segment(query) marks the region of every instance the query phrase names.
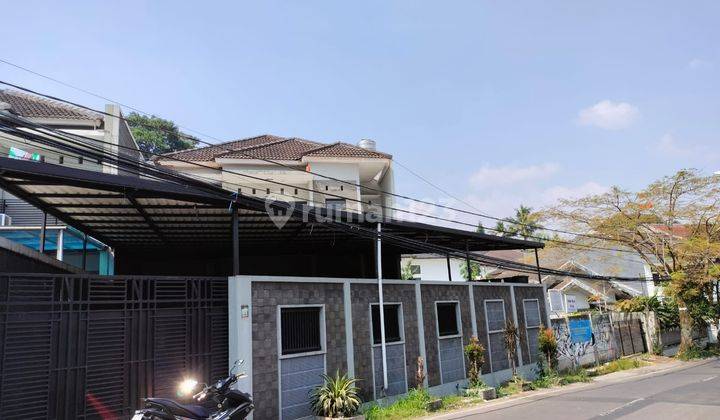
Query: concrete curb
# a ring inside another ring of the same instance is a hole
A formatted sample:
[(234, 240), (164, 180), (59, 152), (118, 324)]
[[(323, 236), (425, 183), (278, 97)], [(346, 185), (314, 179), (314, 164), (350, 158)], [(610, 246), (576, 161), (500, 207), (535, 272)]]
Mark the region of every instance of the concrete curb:
[(660, 366), (656, 365), (608, 374), (593, 378), (593, 382), (583, 383), (577, 383), (551, 389), (525, 392), (486, 403), (432, 416), (422, 417), (426, 419), (445, 420), (458, 419), (500, 409), (507, 408), (522, 404), (540, 400), (553, 396), (596, 388), (602, 388), (609, 385), (645, 377), (660, 375), (670, 372), (687, 369), (720, 360), (720, 358), (712, 358), (688, 362), (676, 361)]

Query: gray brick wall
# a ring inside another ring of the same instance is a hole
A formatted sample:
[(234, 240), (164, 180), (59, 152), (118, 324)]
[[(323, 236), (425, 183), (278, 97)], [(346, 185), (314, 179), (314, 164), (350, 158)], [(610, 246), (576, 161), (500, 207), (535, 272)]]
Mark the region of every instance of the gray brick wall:
[(487, 337), (487, 329), (484, 300), (492, 299), (504, 299), (506, 319), (512, 319), (512, 315), (511, 294), (508, 286), (498, 286), (478, 285), (474, 287), (474, 294), (478, 335), (479, 340), (486, 349), (485, 360), (482, 369), (483, 374), (490, 373), (490, 361), (488, 357), (489, 347)]
[(342, 372), (347, 372), (344, 315), (343, 284), (311, 283), (253, 282), (252, 287), (252, 301), (253, 393), (256, 407), (255, 418), (262, 419), (278, 418), (278, 382), (277, 305), (309, 304), (325, 304), (327, 367), (327, 371), (333, 373), (338, 369)]
[(523, 363), (527, 364), (531, 362), (530, 355), (528, 351), (528, 345), (525, 327), (525, 320), (523, 304), (523, 299), (538, 299), (541, 319), (545, 325), (546, 315), (545, 300), (543, 294), (543, 287), (515, 287), (515, 293), (518, 321), (518, 326), (521, 346), (523, 353)]
[[(256, 418), (278, 418), (278, 389), (277, 306), (297, 304), (325, 304), (326, 327), (327, 371), (332, 374), (338, 369), (342, 372), (347, 372), (343, 291), (343, 284), (328, 283), (254, 282), (252, 286), (253, 346), (253, 391), (256, 401)], [(441, 285), (422, 284), (421, 290), (426, 349), (426, 366), (429, 386), (435, 386), (441, 383), (439, 363), (435, 305), (436, 301), (459, 301), (463, 334), (462, 339), (464, 346), (469, 341), (472, 331), (468, 283)], [(370, 304), (378, 301), (376, 284), (351, 283), (351, 292), (355, 371), (363, 400), (368, 401), (373, 398)], [(415, 387), (416, 358), (420, 356), (414, 283), (406, 284), (384, 284), (385, 302), (401, 302), (403, 310), (406, 365), (408, 389)], [(485, 299), (504, 299), (507, 319), (512, 319), (512, 310), (510, 289), (508, 285), (485, 285), (474, 285), (474, 292), (478, 337), (481, 343), (488, 349), (484, 304)], [(528, 362), (522, 299), (539, 298), (542, 319), (545, 319), (545, 301), (542, 287), (519, 287), (515, 290), (523, 359)], [(490, 373), (489, 361), (487, 357), (482, 373)]]
[(423, 314), (425, 334), (426, 352), (426, 363), (427, 377), (429, 386), (435, 386), (441, 384), (439, 364), (436, 317), (435, 310), (435, 301), (459, 301), (461, 316), (461, 321), (463, 332), (463, 346), (467, 343), (472, 335), (472, 327), (470, 314), (469, 293), (469, 288), (466, 282), (458, 285), (422, 285), (421, 289), (422, 295)]
[[(364, 401), (370, 401), (373, 395), (372, 386), (372, 380), (371, 323), (369, 315), (369, 304), (378, 302), (377, 284), (352, 284), (351, 291), (353, 326), (353, 336), (355, 367), (355, 376), (362, 380), (357, 384), (361, 390), (361, 395)], [(383, 285), (385, 302), (401, 302), (403, 310), (405, 347), (406, 355), (406, 372), (409, 389), (416, 386), (415, 379), (416, 360), (420, 354), (419, 349), (414, 284), (396, 285), (387, 284)]]

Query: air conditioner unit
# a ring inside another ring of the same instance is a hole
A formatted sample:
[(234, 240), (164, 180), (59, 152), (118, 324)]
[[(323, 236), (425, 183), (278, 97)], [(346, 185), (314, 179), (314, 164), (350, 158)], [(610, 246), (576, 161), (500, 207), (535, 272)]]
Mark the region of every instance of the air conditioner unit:
[(9, 215), (2, 213), (0, 213), (0, 226), (11, 226), (12, 220), (12, 219)]

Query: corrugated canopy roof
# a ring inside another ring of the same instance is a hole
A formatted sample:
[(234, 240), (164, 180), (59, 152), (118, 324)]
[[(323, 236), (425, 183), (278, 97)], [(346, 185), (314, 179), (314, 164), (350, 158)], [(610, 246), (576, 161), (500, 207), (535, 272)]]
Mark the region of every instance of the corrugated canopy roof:
[[(153, 246), (195, 247), (203, 243), (232, 243), (231, 214), (229, 207), (234, 196), (229, 192), (209, 185), (205, 188), (171, 182), (93, 172), (45, 163), (0, 158), (0, 187), (78, 229), (115, 248)], [(360, 220), (356, 213), (342, 213), (343, 229), (327, 221), (327, 210), (323, 208), (294, 209), (292, 215), (280, 230), (267, 211), (287, 211), (285, 203), (268, 205), (265, 201), (254, 197), (239, 195), (235, 201), (239, 209), (239, 236), (244, 246), (256, 244), (290, 247), (333, 243), (343, 241), (368, 241), (367, 237), (352, 233), (352, 227), (373, 228), (375, 224)], [(424, 224), (397, 220), (383, 220), (383, 232), (408, 239), (465, 250), (466, 246), (472, 251), (504, 249), (542, 248), (542, 243), (519, 240)], [(408, 245), (404, 252), (418, 252)]]

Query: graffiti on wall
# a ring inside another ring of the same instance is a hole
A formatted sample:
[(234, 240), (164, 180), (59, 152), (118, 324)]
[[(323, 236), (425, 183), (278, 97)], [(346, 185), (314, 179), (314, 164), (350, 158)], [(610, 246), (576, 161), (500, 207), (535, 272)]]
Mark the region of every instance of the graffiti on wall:
[(561, 364), (569, 364), (573, 367), (615, 359), (612, 330), (612, 324), (608, 314), (594, 315), (591, 320), (589, 315), (580, 318), (574, 317), (569, 320), (565, 318), (556, 319), (552, 320), (552, 325), (558, 344), (558, 354)]

